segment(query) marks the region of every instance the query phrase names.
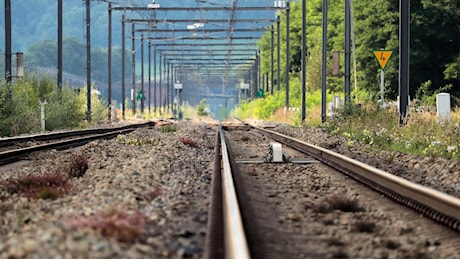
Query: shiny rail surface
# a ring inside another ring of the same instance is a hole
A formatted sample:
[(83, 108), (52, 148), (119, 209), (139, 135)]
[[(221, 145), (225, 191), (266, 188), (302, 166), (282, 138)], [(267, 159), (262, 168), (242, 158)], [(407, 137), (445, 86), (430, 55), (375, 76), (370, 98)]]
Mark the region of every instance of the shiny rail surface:
[(384, 194), (388, 197), (421, 213), (427, 217), (439, 223), (443, 224), (456, 231), (460, 231), (460, 200), (456, 198), (435, 190), (409, 181), (363, 163), (331, 151), (273, 131), (250, 125), (249, 126), (258, 132), (301, 152), (303, 152), (365, 184), (375, 190)]
[(209, 233), (207, 237), (205, 254), (206, 258), (250, 258), (250, 254), (244, 228), (237, 195), (233, 179), (232, 169), (228, 150), (225, 137), (222, 129), (222, 125), (219, 125), (218, 135), (215, 149), (216, 155), (214, 162), (214, 169), (212, 187), (212, 200), (210, 206), (208, 227)]
[[(82, 145), (94, 140), (108, 138), (112, 138), (120, 134), (124, 134), (133, 131), (138, 128), (144, 127), (153, 126), (154, 122), (147, 122), (149, 123), (134, 124), (121, 127), (72, 131), (41, 135), (28, 136), (15, 138), (8, 138), (8, 142), (12, 142), (12, 140), (17, 140), (17, 142), (35, 141), (38, 140), (43, 141), (45, 140), (50, 142), (43, 144), (0, 152), (0, 165), (4, 165), (18, 160), (22, 157), (28, 155), (33, 152), (49, 149), (66, 149)], [(62, 140), (60, 139), (74, 137), (73, 139)], [(7, 144), (6, 140), (3, 144)], [(58, 140), (53, 142), (52, 140)]]

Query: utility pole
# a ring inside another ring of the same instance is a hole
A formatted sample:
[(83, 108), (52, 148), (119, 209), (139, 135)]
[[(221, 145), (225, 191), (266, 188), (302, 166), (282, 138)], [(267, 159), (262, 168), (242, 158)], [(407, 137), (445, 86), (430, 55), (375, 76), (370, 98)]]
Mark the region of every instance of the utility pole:
[(124, 121), (125, 119), (125, 98), (126, 100), (125, 91), (125, 15), (122, 15), (122, 59), (122, 117)]
[(12, 31), (11, 20), (11, 0), (5, 0), (5, 76), (6, 82), (10, 83), (12, 80), (12, 52), (11, 48), (12, 42), (11, 29)]
[(277, 19), (277, 91), (280, 91), (281, 77), (280, 72), (281, 68), (280, 67), (280, 48), (281, 50), (280, 41), (280, 17), (278, 14)]
[(58, 0), (58, 41), (57, 45), (58, 49), (58, 65), (57, 86), (60, 91), (62, 89), (63, 75), (63, 2), (62, 0)]
[(270, 71), (271, 69), (270, 75), (271, 79), (270, 88), (270, 94), (273, 95), (274, 93), (274, 27), (272, 24), (271, 29), (271, 62)]
[(322, 25), (322, 76), (322, 110), (321, 114), (322, 122), (323, 124), (326, 120), (326, 105), (327, 101), (326, 97), (327, 91), (327, 81), (326, 83), (327, 75), (327, 41), (328, 7), (328, 0), (323, 0), (323, 5), (322, 9), (323, 14)]
[[(144, 92), (144, 37), (142, 33), (141, 35), (141, 90), (143, 94)], [(141, 98), (141, 114), (143, 114), (144, 110), (144, 98)]]
[(400, 19), (399, 23), (400, 29), (399, 33), (400, 45), (399, 74), (399, 116), (400, 114), (399, 123), (401, 127), (407, 123), (408, 110), (409, 103), (408, 101), (409, 97), (409, 69), (410, 51), (409, 47), (410, 33), (410, 0), (400, 0)]
[(154, 93), (153, 97), (154, 109), (154, 113), (156, 113), (157, 109), (157, 54), (156, 45), (154, 45), (154, 59), (153, 57), (154, 62), (153, 63), (154, 67), (153, 71), (154, 75), (153, 77), (154, 83), (154, 89), (153, 93)]
[(345, 61), (344, 59), (345, 65), (344, 63), (345, 69), (345, 85), (344, 89), (345, 95), (345, 106), (350, 105), (350, 92), (351, 86), (350, 88), (351, 83), (350, 79), (351, 75), (351, 58), (350, 60), (351, 54), (351, 15), (350, 0), (345, 0)]
[(149, 80), (148, 81), (148, 89), (149, 87), (148, 94), (148, 107), (149, 115), (151, 112), (151, 46), (152, 45), (148, 44), (148, 76)]
[(112, 4), (110, 1), (108, 4), (108, 74), (107, 78), (108, 86), (108, 119), (110, 123), (111, 121), (112, 107)]
[(87, 121), (91, 123), (91, 40), (90, 25), (91, 21), (90, 10), (90, 0), (86, 0), (86, 34), (87, 62), (86, 72), (87, 76)]
[(302, 26), (301, 47), (301, 61), (302, 65), (301, 72), (302, 70), (301, 81), (302, 97), (301, 104), (302, 102), (301, 115), (301, 121), (303, 124), (306, 118), (306, 0), (302, 0)]
[(286, 65), (285, 70), (286, 68), (286, 73), (285, 77), (286, 81), (285, 83), (286, 85), (286, 109), (289, 108), (289, 84), (290, 76), (289, 78), (290, 66), (290, 3), (288, 0), (286, 3)]
[(133, 116), (135, 116), (136, 112), (136, 91), (135, 72), (135, 25), (136, 24), (132, 23), (132, 87), (131, 92), (132, 104), (132, 108)]

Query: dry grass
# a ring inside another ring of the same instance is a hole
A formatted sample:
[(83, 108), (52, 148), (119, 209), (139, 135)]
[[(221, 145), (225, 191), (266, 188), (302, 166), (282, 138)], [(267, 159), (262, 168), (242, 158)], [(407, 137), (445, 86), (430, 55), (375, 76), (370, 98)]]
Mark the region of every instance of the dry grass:
[(90, 157), (86, 155), (79, 154), (75, 154), (73, 159), (70, 164), (67, 172), (68, 176), (72, 178), (79, 178), (84, 176), (89, 167), (88, 162)]
[(54, 173), (49, 174), (33, 175), (22, 176), (14, 179), (9, 179), (2, 182), (0, 186), (4, 189), (11, 194), (21, 194), (29, 198), (49, 199), (53, 200), (71, 191), (72, 186), (67, 177), (60, 174)]
[(313, 207), (313, 211), (320, 213), (329, 213), (335, 210), (339, 210), (343, 212), (358, 212), (363, 211), (365, 210), (361, 207), (356, 199), (351, 199), (343, 196), (343, 195), (336, 194), (328, 197)]
[(190, 138), (180, 138), (179, 141), (184, 144), (188, 145), (195, 148), (199, 148), (198, 144), (197, 143), (197, 142)]
[(87, 217), (78, 217), (68, 222), (70, 226), (78, 228), (90, 228), (98, 232), (103, 236), (108, 238), (112, 238), (118, 241), (131, 244), (137, 242), (141, 237), (146, 224), (146, 219), (144, 215), (138, 212), (131, 214), (126, 213), (126, 211), (121, 209), (111, 209), (109, 210), (100, 212), (95, 215)]

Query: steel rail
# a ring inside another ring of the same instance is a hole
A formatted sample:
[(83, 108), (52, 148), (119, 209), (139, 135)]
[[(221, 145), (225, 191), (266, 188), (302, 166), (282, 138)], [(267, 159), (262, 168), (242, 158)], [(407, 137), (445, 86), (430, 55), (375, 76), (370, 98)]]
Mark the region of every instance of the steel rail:
[(221, 147), (222, 167), (222, 186), (224, 202), (224, 212), (225, 226), (224, 230), (225, 238), (225, 258), (250, 258), (249, 250), (244, 228), (233, 179), (225, 137), (222, 128), (220, 124), (219, 129)]
[(255, 130), (292, 148), (308, 154), (318, 160), (346, 174), (380, 192), (400, 203), (412, 208), (428, 217), (457, 231), (460, 231), (460, 199), (448, 195), (433, 189), (414, 183), (358, 161), (318, 146), (301, 141), (292, 137), (269, 130), (249, 125)]
[(153, 125), (153, 122), (147, 122), (147, 123), (127, 125), (125, 126), (110, 128), (103, 128), (91, 129), (75, 130), (59, 132), (55, 132), (40, 134), (28, 135), (13, 137), (0, 138), (0, 147), (3, 147), (25, 142), (34, 141), (46, 141), (65, 138), (68, 137), (87, 135), (103, 133), (109, 131), (113, 131), (134, 128), (138, 127), (151, 126)]
[[(152, 122), (142, 124), (137, 124), (114, 128), (100, 129), (91, 129), (86, 131), (84, 130), (50, 134), (43, 136), (49, 140), (55, 140), (59, 138), (75, 137), (76, 138), (65, 140), (61, 140), (44, 144), (37, 145), (0, 152), (0, 165), (4, 165), (16, 161), (20, 158), (35, 152), (50, 149), (66, 149), (82, 145), (94, 140), (112, 138), (120, 134), (124, 134), (133, 131), (138, 128), (152, 125)], [(79, 135), (85, 135), (82, 137), (76, 137)], [(39, 136), (33, 136), (33, 138), (39, 138)]]

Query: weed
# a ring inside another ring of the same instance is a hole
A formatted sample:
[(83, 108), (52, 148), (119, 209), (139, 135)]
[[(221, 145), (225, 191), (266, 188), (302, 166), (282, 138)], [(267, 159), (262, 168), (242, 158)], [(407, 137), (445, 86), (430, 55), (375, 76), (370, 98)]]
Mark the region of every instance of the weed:
[(176, 132), (177, 130), (175, 125), (165, 125), (161, 127), (161, 132), (164, 133)]
[(86, 155), (79, 154), (75, 154), (74, 158), (73, 159), (70, 164), (68, 171), (68, 176), (72, 178), (79, 178), (84, 176), (89, 167), (88, 162), (90, 157)]
[(358, 212), (363, 211), (365, 210), (361, 207), (356, 199), (350, 199), (346, 197), (335, 194), (327, 198), (323, 201), (316, 205), (313, 209), (315, 212), (322, 213), (327, 213), (331, 212), (335, 210), (339, 210), (345, 212)]
[(178, 140), (184, 144), (197, 148), (199, 148), (198, 144), (193, 139), (189, 138), (180, 138), (180, 140)]
[(152, 145), (156, 143), (154, 139), (130, 139), (128, 138), (124, 135), (118, 135), (116, 140), (124, 144), (139, 146), (144, 146), (148, 144), (152, 144)]
[(79, 217), (71, 221), (70, 225), (74, 227), (81, 228), (88, 227), (99, 232), (103, 237), (112, 238), (120, 242), (129, 243), (134, 243), (139, 240), (145, 227), (146, 221), (145, 216), (137, 212), (130, 215), (123, 210), (111, 209), (89, 217)]
[(371, 222), (364, 221), (360, 221), (355, 223), (353, 229), (355, 232), (366, 233), (371, 233), (375, 232), (375, 231), (377, 227), (375, 223)]
[(34, 175), (30, 175), (24, 176), (14, 179), (9, 179), (2, 182), (0, 186), (4, 188), (8, 193), (13, 194), (18, 193), (30, 198), (55, 199), (61, 195), (69, 192), (71, 188), (71, 184), (68, 178), (60, 174), (52, 173), (53, 174)]
[(242, 141), (246, 142), (250, 140), (251, 139), (247, 136), (242, 136), (241, 139)]
[(46, 187), (42, 189), (38, 192), (38, 198), (46, 200), (49, 199), (49, 200), (53, 200), (57, 199), (59, 195), (59, 191), (56, 188)]

